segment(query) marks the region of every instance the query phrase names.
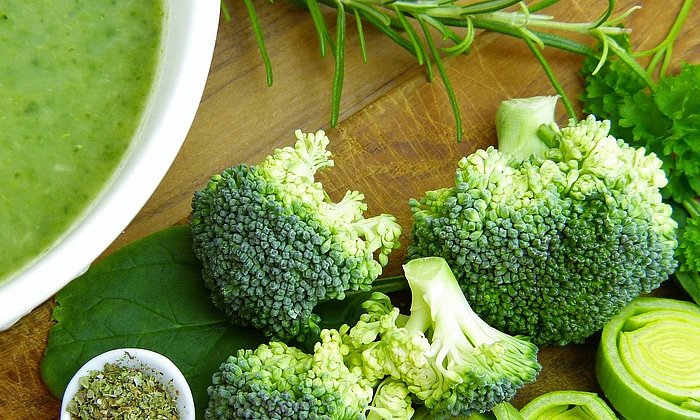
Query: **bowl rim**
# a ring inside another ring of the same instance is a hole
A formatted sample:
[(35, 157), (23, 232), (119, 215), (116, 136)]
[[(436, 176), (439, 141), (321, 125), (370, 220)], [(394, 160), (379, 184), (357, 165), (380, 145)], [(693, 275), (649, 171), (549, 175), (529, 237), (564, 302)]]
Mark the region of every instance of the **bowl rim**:
[(170, 390), (176, 391), (175, 397), (177, 401), (178, 411), (181, 420), (195, 420), (195, 408), (192, 393), (188, 383), (181, 371), (170, 359), (159, 353), (144, 348), (119, 348), (104, 352), (93, 357), (79, 368), (69, 382), (63, 394), (60, 415), (60, 420), (69, 420), (73, 417), (67, 411), (67, 405), (80, 388), (79, 380), (94, 371), (101, 371), (106, 363), (115, 363), (120, 367), (144, 368), (145, 372), (154, 376)]
[(201, 100), (211, 64), (219, 24), (220, 2), (216, 0), (199, 0), (195, 2), (171, 0), (163, 0), (164, 20), (160, 57), (150, 96), (141, 117), (142, 121), (121, 163), (102, 190), (85, 211), (59, 239), (44, 253), (3, 281), (0, 287), (0, 331), (7, 329), (85, 271), (123, 231), (146, 203), (169, 169), (186, 138)]

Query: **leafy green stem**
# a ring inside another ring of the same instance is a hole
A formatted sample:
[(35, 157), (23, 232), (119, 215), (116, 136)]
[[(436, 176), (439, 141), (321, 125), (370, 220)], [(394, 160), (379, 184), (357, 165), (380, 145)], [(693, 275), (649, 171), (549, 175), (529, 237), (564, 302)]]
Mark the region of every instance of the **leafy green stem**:
[[(271, 86), (273, 82), (272, 66), (267, 51), (260, 23), (251, 0), (243, 0), (251, 22), (254, 34), (265, 68), (267, 85)], [(227, 18), (230, 19), (230, 14)]]
[(374, 281), (372, 285), (372, 292), (380, 292), (386, 294), (402, 291), (408, 289), (408, 284), (406, 279), (404, 275), (399, 275), (387, 277), (379, 278)]
[(445, 87), (454, 116), (456, 125), (457, 140), (461, 142), (462, 136), (462, 129), (461, 116), (456, 98), (442, 59), (434, 42), (434, 41), (430, 35), (425, 19), (419, 18), (419, 22), (424, 33), (430, 51), (436, 63), (437, 68)]
[(335, 68), (332, 91), (331, 112), (331, 125), (335, 126), (338, 121), (340, 110), (340, 104), (342, 96), (342, 90), (344, 79), (344, 59), (345, 43), (346, 23), (344, 6), (342, 2), (338, 0), (337, 3), (338, 10), (336, 26), (337, 33), (336, 36), (336, 47), (334, 56), (335, 60)]
[(550, 82), (561, 98), (568, 115), (571, 119), (576, 120), (576, 112), (565, 91), (557, 79), (551, 67), (544, 56), (539, 49), (535, 42), (528, 36), (524, 34), (522, 38), (530, 49), (533, 54), (540, 63), (540, 64), (550, 81)]
[(688, 213), (689, 217), (696, 218), (700, 219), (700, 201), (697, 199), (686, 199), (682, 204), (684, 208)]
[(654, 91), (656, 87), (656, 83), (646, 71), (630, 53), (613, 39), (608, 36), (604, 35), (599, 39), (606, 44), (609, 49), (635, 73), (639, 76), (652, 91)]
[(673, 46), (680, 33), (691, 10), (694, 2), (693, 0), (685, 0), (680, 10), (674, 23), (670, 29), (666, 37), (658, 44), (653, 48), (647, 50), (635, 52), (634, 55), (638, 57), (652, 55), (651, 59), (647, 66), (647, 70), (648, 74), (653, 74), (661, 62), (662, 63), (659, 72), (660, 78), (665, 75), (672, 53)]
[[(487, 0), (463, 5), (454, 0), (288, 0), (293, 3), (308, 9), (318, 34), (321, 55), (325, 56), (329, 47), (335, 59), (335, 69), (332, 88), (331, 115), (331, 125), (335, 126), (339, 119), (341, 93), (342, 89), (346, 24), (344, 15), (349, 14), (356, 19), (363, 57), (366, 61), (366, 49), (361, 20), (366, 21), (416, 57), (420, 65), (425, 65), (429, 81), (432, 80), (433, 63), (441, 77), (448, 95), (455, 121), (458, 141), (462, 137), (461, 116), (458, 102), (445, 68), (443, 57), (468, 53), (476, 38), (476, 31), (480, 29), (495, 32), (522, 39), (533, 53), (543, 68), (552, 85), (562, 98), (569, 115), (574, 115), (574, 109), (549, 65), (540, 51), (546, 46), (581, 55), (600, 58), (601, 63), (607, 60), (609, 52), (616, 55), (633, 69), (653, 90), (655, 85), (652, 79), (631, 54), (615, 42), (614, 37), (629, 32), (628, 28), (620, 27), (621, 22), (637, 8), (632, 8), (614, 18), (615, 0), (608, 0), (606, 9), (592, 22), (564, 22), (542, 12), (559, 0), (543, 0), (531, 6), (517, 0)], [(337, 9), (335, 40), (329, 31), (320, 8), (321, 4)], [(599, 53), (579, 39), (581, 35), (600, 40), (605, 46), (604, 54)], [(256, 37), (259, 41), (261, 53), (266, 54), (256, 16), (249, 10), (256, 29)], [(686, 0), (679, 21), (685, 20), (692, 0)], [(682, 23), (677, 22), (668, 39), (675, 39)], [(443, 42), (439, 45), (435, 38), (440, 36)], [(422, 37), (416, 31), (416, 26), (422, 30)], [(253, 0), (244, 0), (247, 7)], [(519, 10), (513, 10), (513, 6), (520, 6)], [(271, 72), (267, 78), (271, 82)]]

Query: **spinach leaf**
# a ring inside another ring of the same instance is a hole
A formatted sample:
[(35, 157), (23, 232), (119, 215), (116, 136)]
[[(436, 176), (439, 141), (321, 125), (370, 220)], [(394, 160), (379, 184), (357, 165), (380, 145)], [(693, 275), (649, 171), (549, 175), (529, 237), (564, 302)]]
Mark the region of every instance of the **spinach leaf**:
[(60, 398), (74, 373), (90, 358), (107, 350), (123, 347), (137, 347), (156, 351), (170, 358), (181, 370), (188, 381), (194, 396), (198, 419), (208, 403), (207, 387), (210, 383), (212, 374), (227, 357), (242, 348), (255, 348), (266, 339), (255, 330), (233, 326), (213, 305), (201, 277), (201, 268), (192, 251), (192, 242), (189, 226), (178, 226), (155, 233), (124, 247), (92, 267), (82, 276), (74, 280), (56, 295), (53, 316), (57, 322), (51, 330), (41, 368), (42, 378), (52, 393)]

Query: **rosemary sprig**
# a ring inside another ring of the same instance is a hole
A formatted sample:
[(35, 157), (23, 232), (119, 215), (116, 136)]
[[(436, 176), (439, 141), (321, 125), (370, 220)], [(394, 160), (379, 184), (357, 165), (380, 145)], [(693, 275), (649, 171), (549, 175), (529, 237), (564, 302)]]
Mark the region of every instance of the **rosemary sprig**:
[[(630, 31), (620, 24), (635, 8), (631, 9), (614, 18), (615, 0), (608, 0), (607, 5), (599, 17), (591, 22), (563, 22), (543, 13), (560, 0), (543, 0), (528, 6), (525, 2), (516, 0), (486, 0), (464, 4), (455, 0), (288, 0), (308, 10), (318, 34), (320, 54), (325, 57), (329, 48), (334, 58), (335, 69), (331, 98), (331, 126), (335, 126), (339, 118), (343, 84), (346, 14), (356, 20), (362, 55), (366, 61), (366, 47), (362, 21), (371, 24), (415, 57), (420, 65), (425, 66), (429, 80), (433, 79), (432, 66), (435, 65), (442, 80), (454, 114), (458, 142), (463, 137), (459, 105), (445, 68), (445, 58), (469, 52), (475, 41), (477, 30), (484, 30), (522, 39), (535, 56), (555, 89), (562, 99), (570, 118), (575, 118), (575, 110), (541, 50), (545, 47), (552, 47), (576, 54), (598, 57), (602, 63), (612, 55), (618, 56), (645, 80), (651, 81), (646, 69), (642, 68), (633, 57), (615, 41), (615, 36)], [(269, 84), (272, 80), (272, 72), (261, 29), (250, 0), (244, 0), (265, 65)], [(322, 14), (321, 6), (331, 7), (337, 9), (335, 38), (330, 32)], [(601, 52), (578, 40), (582, 34), (603, 45)], [(650, 54), (660, 55), (664, 53), (653, 50)]]

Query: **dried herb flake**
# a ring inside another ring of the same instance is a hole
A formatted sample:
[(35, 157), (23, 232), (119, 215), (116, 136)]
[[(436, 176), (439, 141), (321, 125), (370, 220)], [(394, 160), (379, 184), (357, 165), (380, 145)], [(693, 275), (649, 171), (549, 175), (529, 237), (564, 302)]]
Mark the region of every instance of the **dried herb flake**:
[(81, 419), (137, 419), (174, 420), (179, 419), (177, 402), (166, 385), (152, 375), (147, 373), (143, 369), (120, 366), (116, 364), (107, 363), (102, 370), (91, 372), (79, 379), (80, 389), (69, 403), (66, 409), (73, 417)]

